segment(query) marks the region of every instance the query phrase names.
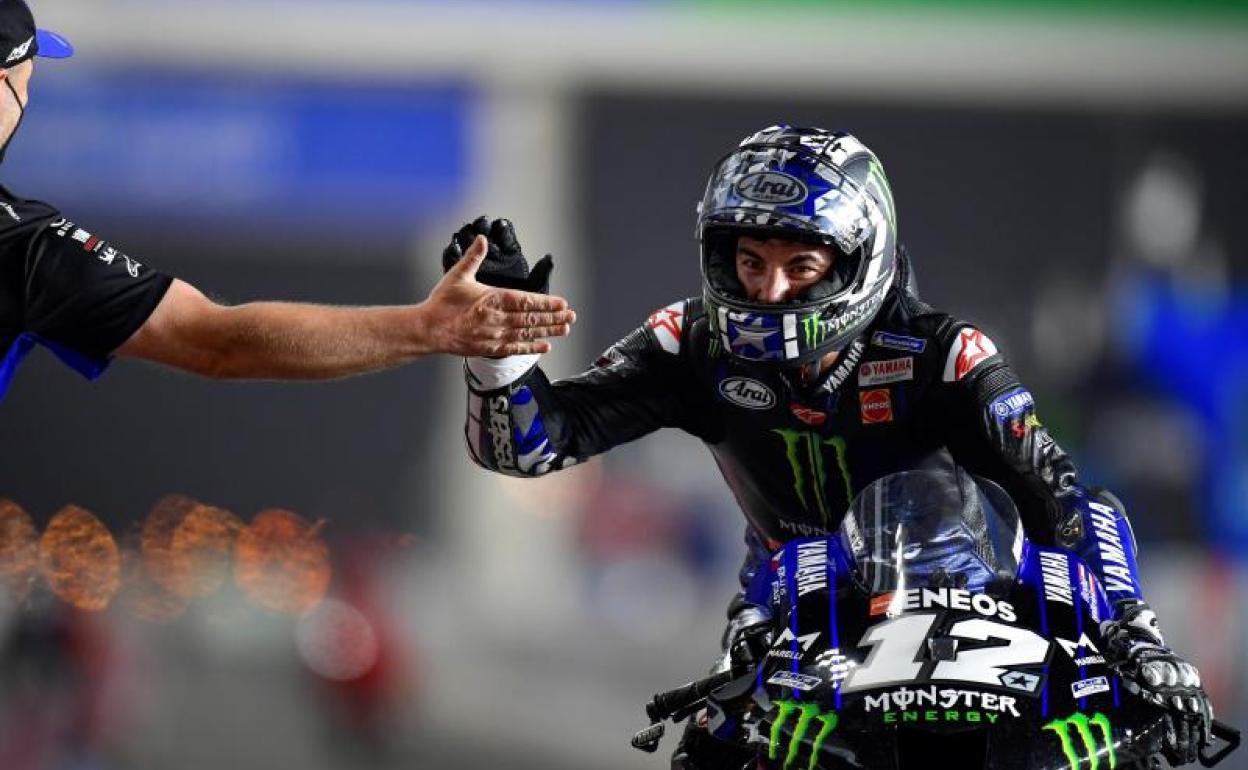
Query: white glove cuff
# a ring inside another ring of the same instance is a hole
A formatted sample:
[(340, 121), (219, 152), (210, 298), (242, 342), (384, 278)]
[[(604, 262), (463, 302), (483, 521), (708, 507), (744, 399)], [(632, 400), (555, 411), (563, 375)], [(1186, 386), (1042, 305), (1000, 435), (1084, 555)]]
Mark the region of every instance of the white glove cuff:
[(475, 390), (482, 392), (492, 391), (511, 385), (527, 373), (540, 359), (541, 354), (524, 354), (495, 359), (491, 358), (473, 357), (465, 359), (465, 368), (468, 384)]

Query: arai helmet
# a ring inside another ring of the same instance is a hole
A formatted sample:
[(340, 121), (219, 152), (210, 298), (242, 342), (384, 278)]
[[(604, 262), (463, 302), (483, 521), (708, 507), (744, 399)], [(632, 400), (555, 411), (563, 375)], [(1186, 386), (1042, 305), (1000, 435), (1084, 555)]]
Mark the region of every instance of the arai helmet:
[[(701, 243), (703, 291), (711, 327), (726, 351), (743, 360), (798, 366), (844, 347), (866, 329), (876, 315), (897, 272), (895, 203), (878, 157), (849, 133), (774, 125), (750, 136), (715, 166), (698, 211), (697, 235)], [(736, 243), (738, 235), (822, 243), (833, 247), (837, 256), (828, 274), (794, 301), (778, 304), (750, 301), (736, 274)]]

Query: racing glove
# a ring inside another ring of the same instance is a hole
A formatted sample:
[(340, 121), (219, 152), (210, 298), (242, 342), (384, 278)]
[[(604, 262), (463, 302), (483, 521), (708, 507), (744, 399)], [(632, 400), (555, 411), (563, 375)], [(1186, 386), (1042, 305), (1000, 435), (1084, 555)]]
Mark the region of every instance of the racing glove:
[(477, 273), (477, 280), (490, 286), (546, 294), (549, 289), (549, 280), (553, 265), (553, 258), (548, 254), (530, 268), (516, 237), (512, 222), (507, 219), (496, 219), (491, 222), (487, 217), (481, 216), (460, 228), (443, 251), (442, 262), (445, 271), (459, 261), (478, 235), (485, 235), (488, 240), (488, 252)]
[(728, 668), (753, 666), (762, 660), (772, 645), (774, 636), (770, 616), (760, 608), (750, 605), (740, 606), (731, 616), (729, 624), (724, 633), (721, 643)]
[(1194, 666), (1173, 653), (1165, 644), (1155, 615), (1145, 602), (1127, 600), (1118, 604), (1117, 619), (1102, 622), (1101, 627), (1107, 646), (1107, 659), (1122, 678), (1126, 689), (1168, 710), (1171, 725), (1166, 735), (1162, 753), (1173, 767), (1197, 761), (1199, 749), (1210, 741), (1213, 720), (1212, 705), (1201, 685), (1200, 674)]

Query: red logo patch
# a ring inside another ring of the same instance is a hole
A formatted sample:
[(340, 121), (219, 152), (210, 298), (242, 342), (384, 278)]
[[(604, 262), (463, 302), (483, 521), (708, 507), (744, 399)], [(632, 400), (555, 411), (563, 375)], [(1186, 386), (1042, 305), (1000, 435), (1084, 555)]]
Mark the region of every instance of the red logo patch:
[(795, 417), (804, 423), (811, 426), (821, 426), (826, 422), (827, 416), (826, 412), (819, 411), (799, 404), (791, 403), (790, 410)]
[(664, 350), (671, 353), (678, 353), (683, 324), (682, 302), (678, 302), (656, 311), (648, 317), (647, 324), (654, 332)]
[(891, 592), (871, 597), (869, 604), (869, 616), (875, 616), (886, 613), (892, 602), (894, 594)]
[(952, 346), (947, 360), (943, 378), (947, 383), (960, 380), (973, 370), (981, 363), (998, 352), (994, 343), (978, 329), (968, 327), (961, 330), (957, 339)]
[(874, 389), (859, 392), (862, 423), (868, 424), (892, 422), (894, 418), (892, 408), (890, 391), (886, 389)]

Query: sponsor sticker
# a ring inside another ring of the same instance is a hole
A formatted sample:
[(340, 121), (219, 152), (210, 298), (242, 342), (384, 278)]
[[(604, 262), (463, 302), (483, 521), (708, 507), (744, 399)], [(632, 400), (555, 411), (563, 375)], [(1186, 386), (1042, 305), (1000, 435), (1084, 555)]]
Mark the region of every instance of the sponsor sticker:
[(827, 560), (827, 539), (819, 539), (797, 544), (797, 567), (794, 576), (798, 597), (802, 597), (809, 593), (827, 588), (828, 565)]
[(1034, 407), (1034, 400), (1029, 391), (1020, 387), (1001, 395), (991, 402), (990, 409), (998, 421), (1003, 421), (1016, 416)]
[(653, 332), (664, 350), (669, 353), (675, 354), (679, 352), (680, 343), (683, 327), (683, 301), (678, 301), (656, 311), (648, 317), (647, 324)]
[(1022, 671), (1006, 671), (1000, 677), (1000, 681), (1003, 686), (1031, 694), (1035, 693), (1039, 690), (1042, 680), (1040, 676), (1033, 673)]
[[(1075, 665), (1083, 667), (1104, 664), (1105, 660), (1098, 649), (1088, 637), (1085, 631), (1077, 642), (1056, 637), (1053, 638), (1073, 661)], [(1080, 654), (1082, 650), (1092, 654)]]
[(790, 412), (799, 420), (808, 425), (815, 427), (821, 426), (826, 422), (827, 416), (826, 412), (821, 411), (795, 403), (790, 403)]
[(1045, 599), (1049, 602), (1060, 603), (1073, 607), (1073, 593), (1069, 575), (1069, 564), (1067, 555), (1057, 551), (1045, 551), (1040, 552), (1039, 559)]
[(944, 608), (965, 611), (974, 611), (986, 617), (995, 617), (1006, 622), (1012, 623), (1017, 621), (1017, 615), (1011, 603), (997, 599), (987, 594), (975, 593), (965, 589), (952, 588), (906, 589), (903, 594), (904, 600), (901, 606), (902, 611), (908, 612), (921, 609)]
[[(896, 690), (875, 694), (866, 694), (864, 698), (864, 712), (869, 713), (876, 711), (892, 712), (926, 708), (941, 709), (967, 708), (982, 712), (1003, 713), (1015, 717), (1021, 716), (1017, 708), (1017, 699), (1011, 696), (978, 690), (949, 688), (932, 685), (927, 687), (912, 687), (904, 686)], [(924, 721), (939, 721), (934, 718)]]
[[(786, 766), (790, 766), (805, 746), (803, 739), (809, 741), (811, 756), (809, 764), (813, 766), (821, 755), (823, 744), (836, 728), (840, 719), (836, 711), (823, 711), (817, 703), (779, 700), (775, 703), (776, 713), (768, 738), (767, 757), (776, 764), (783, 754)], [(794, 721), (786, 731), (785, 726), (793, 717)]]
[(894, 594), (891, 592), (871, 597), (869, 604), (869, 616), (875, 616), (885, 614), (889, 609), (893, 601)]
[(1113, 730), (1110, 720), (1102, 713), (1098, 712), (1090, 716), (1083, 713), (1075, 713), (1065, 718), (1054, 720), (1042, 726), (1042, 730), (1050, 731), (1057, 737), (1064, 755), (1071, 770), (1079, 770), (1086, 762), (1089, 767), (1098, 767), (1101, 758), (1107, 758), (1107, 763), (1110, 768), (1116, 767)]
[(837, 682), (843, 680), (857, 663), (842, 653), (839, 648), (829, 648), (818, 654), (812, 665), (823, 672), (830, 681)]
[(775, 393), (766, 385), (756, 380), (746, 377), (734, 376), (721, 381), (718, 389), (721, 395), (727, 400), (735, 405), (752, 410), (766, 410), (772, 408), (776, 401)]
[(865, 362), (859, 367), (858, 385), (863, 386), (874, 385), (912, 380), (914, 375), (913, 356), (908, 356), (900, 358)]
[(808, 196), (808, 190), (802, 181), (786, 173), (775, 171), (761, 171), (746, 174), (734, 184), (735, 192), (741, 197), (754, 202), (773, 205), (784, 205), (802, 201)]
[(986, 360), (999, 352), (994, 343), (979, 330), (972, 327), (967, 327), (962, 329), (950, 349), (943, 374), (943, 381), (948, 382), (959, 381)]
[(917, 353), (924, 352), (926, 345), (926, 340), (887, 332), (879, 331), (872, 336), (871, 345)]
[(817, 687), (821, 681), (819, 677), (797, 673), (784, 671), (777, 671), (768, 678), (767, 683), (791, 688), (803, 691), (810, 691)]
[(893, 414), (890, 391), (886, 389), (873, 389), (859, 392), (860, 402), (861, 420), (863, 424), (875, 424), (893, 422)]
[(1076, 698), (1082, 698), (1101, 693), (1107, 692), (1111, 689), (1108, 683), (1106, 676), (1098, 676), (1074, 682), (1071, 685), (1072, 695)]
[[(791, 628), (786, 628), (784, 632), (775, 640), (771, 649), (768, 653), (768, 657), (786, 658), (800, 660), (820, 636), (820, 632), (814, 632), (798, 636), (794, 634)], [(798, 649), (793, 649), (795, 642)]]

